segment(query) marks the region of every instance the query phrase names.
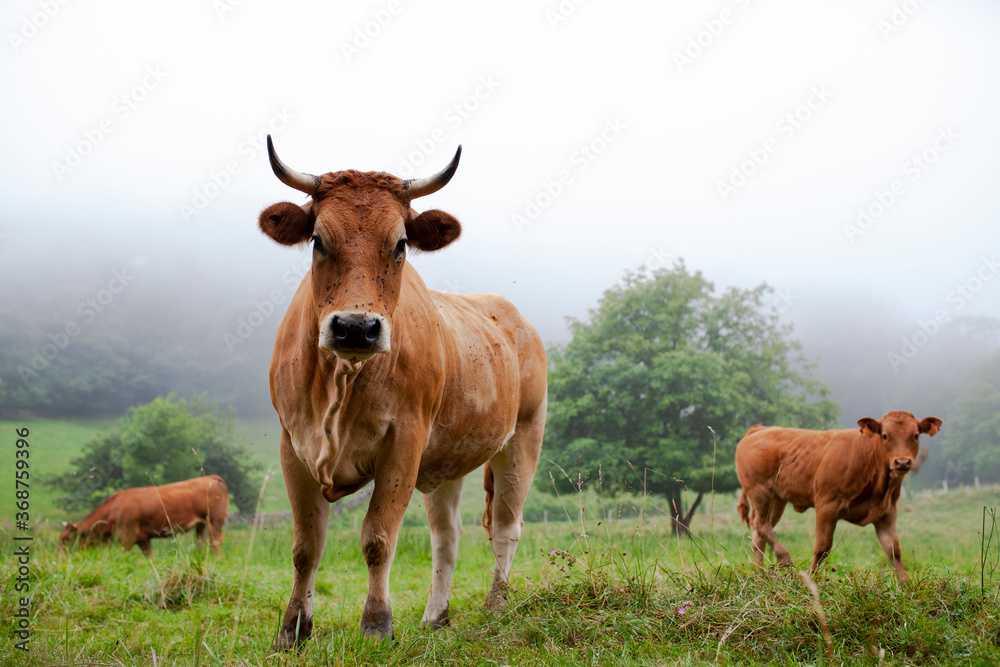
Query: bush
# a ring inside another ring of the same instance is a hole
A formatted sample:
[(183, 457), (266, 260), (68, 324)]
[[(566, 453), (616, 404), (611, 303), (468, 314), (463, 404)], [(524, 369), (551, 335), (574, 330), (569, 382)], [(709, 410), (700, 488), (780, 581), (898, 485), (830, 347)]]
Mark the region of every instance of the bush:
[(241, 513), (253, 512), (256, 503), (262, 467), (244, 447), (236, 443), (234, 432), (235, 421), (232, 411), (222, 411), (203, 394), (186, 401), (171, 394), (165, 398), (160, 397), (145, 405), (131, 408), (109, 431), (84, 445), (82, 454), (71, 462), (74, 470), (51, 481), (52, 485), (68, 491), (57, 501), (66, 511), (91, 510), (111, 494), (121, 489), (170, 483), (208, 474), (219, 474), (225, 481), (235, 506)]

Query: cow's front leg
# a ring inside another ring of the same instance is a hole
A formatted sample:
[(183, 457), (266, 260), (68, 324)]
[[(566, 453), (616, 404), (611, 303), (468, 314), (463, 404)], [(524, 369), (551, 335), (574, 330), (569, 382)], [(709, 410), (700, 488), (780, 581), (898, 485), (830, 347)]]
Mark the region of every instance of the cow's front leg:
[(369, 571), (369, 586), (367, 599), (361, 619), (361, 629), (365, 634), (382, 638), (392, 637), (392, 616), (389, 593), (389, 576), (395, 552), (400, 525), (414, 489), (424, 439), (412, 448), (387, 446), (380, 454), (375, 475), (374, 489), (362, 527), (361, 538), (361, 548)]
[(890, 562), (894, 568), (901, 586), (905, 586), (909, 579), (902, 562), (900, 545), (896, 525), (897, 509), (893, 506), (886, 515), (873, 522), (878, 539)]
[(450, 625), (449, 610), (449, 599), (453, 573), (455, 568), (462, 526), (459, 504), (464, 478), (452, 481), (446, 481), (433, 491), (424, 495), (424, 502), (431, 533), (432, 557), (432, 581), (430, 594), (420, 626), (437, 629)]
[(814, 556), (809, 571), (813, 572), (825, 559), (832, 548), (835, 528), (838, 518), (837, 508), (817, 503), (816, 508), (816, 534), (814, 544)]
[(291, 648), (306, 640), (312, 632), (316, 573), (324, 550), (329, 504), (323, 496), (319, 485), (295, 454), (288, 434), (283, 432), (281, 446), (282, 470), (291, 506), (293, 523), (293, 588), (276, 644), (277, 649)]
[(151, 543), (150, 539), (145, 539), (143, 540), (139, 540), (135, 543), (140, 549), (145, 556), (150, 557), (152, 556), (152, 550)]

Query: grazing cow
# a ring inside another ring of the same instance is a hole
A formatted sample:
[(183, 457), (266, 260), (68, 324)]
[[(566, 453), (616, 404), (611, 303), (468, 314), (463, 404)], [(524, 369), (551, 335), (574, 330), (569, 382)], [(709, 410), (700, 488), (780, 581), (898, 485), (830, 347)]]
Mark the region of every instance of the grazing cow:
[(887, 413), (880, 422), (868, 417), (858, 420), (859, 430), (850, 429), (819, 431), (792, 428), (753, 426), (736, 447), (736, 469), (742, 488), (738, 509), (743, 520), (753, 531), (752, 541), (755, 560), (762, 565), (765, 542), (770, 545), (780, 565), (793, 565), (788, 550), (776, 539), (773, 529), (780, 519), (788, 502), (800, 513), (811, 507), (816, 508), (816, 534), (810, 572), (824, 560), (832, 546), (836, 522), (843, 519), (858, 525), (874, 524), (878, 539), (903, 585), (908, 579), (902, 561), (896, 526), (897, 504), (903, 479), (918, 458), (918, 434), (936, 435), (942, 423), (937, 417), (928, 417), (918, 422), (910, 412), (896, 411)]
[(217, 475), (210, 475), (159, 486), (124, 489), (113, 494), (84, 519), (77, 523), (66, 522), (59, 538), (60, 545), (64, 546), (78, 539), (80, 544), (89, 545), (118, 539), (128, 551), (135, 544), (149, 557), (152, 553), (150, 540), (196, 529), (197, 540), (208, 542), (216, 553), (222, 544), (222, 530), (226, 520), (229, 500), (227, 487), (223, 479)]
[(490, 532), (496, 565), (486, 607), (498, 610), (505, 601), (508, 578), (521, 530), (522, 507), (540, 454), (546, 411), (546, 351), (537, 333), (507, 299), (487, 293), (461, 296), (429, 290), (407, 260), (407, 247), (429, 252), (443, 248), (460, 236), (460, 222), (440, 209), (416, 213), (410, 202), (443, 188), (457, 169), (461, 147), (445, 170), (427, 179), (403, 180), (388, 174), (349, 170), (317, 176), (293, 171), (279, 160), (268, 137), (269, 156), (274, 173), (283, 183), (312, 197), (304, 206), (286, 202), (271, 205), (260, 214), (259, 228), (273, 240), (289, 246), (312, 240), (312, 265), (292, 299), (277, 334), (270, 369), (271, 396), (282, 426), (280, 455), (293, 515), (293, 588), (277, 642), (281, 648), (297, 645), (312, 632), (315, 579), (324, 547), (329, 504), (375, 481), (359, 540), (368, 569), (368, 597), (361, 619), (362, 632), (379, 638), (393, 635), (388, 581), (401, 521), (415, 487), (423, 493), (432, 543), (432, 584), (421, 625), (437, 628), (449, 624), (449, 595), (461, 528), (458, 504), (464, 475), (484, 464), (487, 501), (482, 523)]

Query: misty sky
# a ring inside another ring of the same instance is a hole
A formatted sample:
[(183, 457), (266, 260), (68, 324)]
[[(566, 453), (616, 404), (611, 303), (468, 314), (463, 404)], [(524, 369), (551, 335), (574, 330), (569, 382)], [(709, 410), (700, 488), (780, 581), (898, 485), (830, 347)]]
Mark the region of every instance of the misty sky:
[(947, 316), (1000, 313), (1000, 186), (1000, 85), (1000, 6), (987, 2), (854, 1), (805, 3), (792, 0), (653, 3), (592, 1), (478, 3), (393, 0), (341, 3), (216, 0), (160, 3), (4, 2), (0, 120), (2, 165), (0, 261), (28, 285), (46, 274), (98, 283), (109, 265), (162, 275), (204, 269), (247, 278), (241, 301), (281, 289), (309, 255), (271, 243), (255, 228), (258, 211), (276, 201), (305, 199), (272, 176), (261, 139), (271, 131), (281, 158), (298, 170), (317, 173), (349, 168), (388, 171), (404, 177), (428, 175), (446, 164), (459, 143), (465, 147), (461, 165), (450, 186), (416, 204), (446, 209), (463, 221), (464, 233), (458, 244), (412, 260), (433, 289), (500, 292), (513, 299), (548, 341), (566, 339), (564, 315), (584, 316), (606, 288), (640, 265), (666, 266), (677, 256), (720, 286), (771, 283), (791, 320), (797, 307), (813, 312), (828, 298), (856, 295), (860, 318), (902, 313), (916, 324), (942, 310)]

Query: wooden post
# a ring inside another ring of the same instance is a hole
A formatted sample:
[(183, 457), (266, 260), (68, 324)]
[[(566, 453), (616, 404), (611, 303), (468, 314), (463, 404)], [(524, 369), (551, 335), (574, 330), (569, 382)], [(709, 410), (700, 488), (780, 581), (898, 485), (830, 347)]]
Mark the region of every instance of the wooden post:
[(613, 515), (613, 511), (612, 509), (608, 509), (608, 521), (609, 523), (612, 521)]
[(974, 484), (976, 491), (980, 491), (980, 480), (977, 474), (975, 477), (974, 475)]
[(548, 525), (548, 511), (544, 509), (543, 514), (543, 521), (544, 525)]
[(358, 528), (358, 518), (356, 514), (353, 519), (353, 528), (356, 532)]

